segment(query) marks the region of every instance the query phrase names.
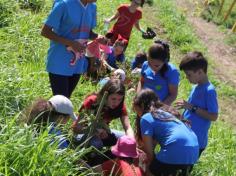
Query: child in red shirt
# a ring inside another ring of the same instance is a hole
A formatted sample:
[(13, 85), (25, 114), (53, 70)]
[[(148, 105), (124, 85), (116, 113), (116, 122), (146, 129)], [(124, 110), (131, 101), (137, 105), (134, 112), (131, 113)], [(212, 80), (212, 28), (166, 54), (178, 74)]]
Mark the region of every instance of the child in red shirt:
[(137, 148), (135, 139), (126, 135), (119, 138), (115, 146), (113, 146), (111, 150), (112, 154), (116, 156), (117, 158), (113, 160), (109, 160), (105, 162), (100, 166), (97, 167), (97, 170), (102, 170), (104, 176), (142, 176), (143, 172), (140, 167), (137, 166), (134, 162), (134, 160), (138, 158), (139, 155), (137, 151)]
[(142, 17), (142, 12), (140, 8), (138, 7), (140, 6), (142, 7), (144, 3), (144, 0), (132, 0), (130, 5), (128, 4), (123, 4), (118, 7), (117, 12), (117, 13), (108, 19), (105, 20), (105, 23), (109, 24), (112, 21), (116, 19), (117, 19), (116, 23), (113, 26), (109, 31), (108, 34), (110, 34), (111, 38), (111, 44), (112, 46), (117, 39), (119, 34), (120, 36), (128, 41), (130, 41), (129, 40), (133, 26), (135, 26), (139, 31), (143, 33), (144, 32), (141, 28), (139, 24), (139, 21)]

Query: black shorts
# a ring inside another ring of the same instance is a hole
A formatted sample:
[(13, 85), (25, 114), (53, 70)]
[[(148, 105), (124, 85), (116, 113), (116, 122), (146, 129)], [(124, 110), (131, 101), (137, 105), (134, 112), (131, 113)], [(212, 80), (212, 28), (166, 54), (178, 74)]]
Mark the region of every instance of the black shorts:
[(163, 163), (159, 161), (156, 159), (154, 159), (151, 163), (149, 167), (150, 170), (153, 175), (158, 176), (170, 176), (168, 175), (175, 176), (186, 176), (190, 175), (190, 173), (193, 167), (193, 165), (192, 165), (171, 164)]

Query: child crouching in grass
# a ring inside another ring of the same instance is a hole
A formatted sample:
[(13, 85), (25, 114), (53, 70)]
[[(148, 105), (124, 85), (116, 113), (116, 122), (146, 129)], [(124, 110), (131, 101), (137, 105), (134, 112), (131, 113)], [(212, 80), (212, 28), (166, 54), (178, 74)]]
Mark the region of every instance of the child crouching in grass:
[(114, 160), (109, 160), (105, 162), (101, 165), (96, 167), (96, 171), (100, 172), (104, 172), (103, 173), (104, 176), (121, 176), (119, 175), (126, 176), (142, 176), (143, 172), (140, 167), (138, 167), (135, 163), (135, 158), (136, 160), (139, 156), (137, 149), (136, 142), (134, 138), (125, 135), (119, 138), (115, 146), (113, 146), (111, 150), (112, 154), (116, 157)]
[(71, 101), (66, 97), (62, 95), (55, 95), (48, 100), (39, 98), (32, 103), (32, 105), (27, 108), (24, 114), (25, 119), (27, 124), (36, 124), (37, 130), (41, 130), (41, 129), (49, 127), (49, 134), (56, 135), (58, 140), (59, 140), (58, 145), (58, 149), (63, 149), (68, 147), (70, 143), (69, 140), (64, 137), (63, 138), (61, 126), (65, 125), (69, 119), (76, 120), (76, 116), (73, 112), (73, 106)]

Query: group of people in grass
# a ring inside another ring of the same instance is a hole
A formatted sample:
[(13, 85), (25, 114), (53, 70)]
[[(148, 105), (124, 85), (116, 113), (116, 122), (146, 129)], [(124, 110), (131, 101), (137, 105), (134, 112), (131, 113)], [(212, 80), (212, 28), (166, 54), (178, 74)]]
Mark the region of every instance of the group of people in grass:
[[(92, 31), (96, 26), (96, 0), (56, 0), (52, 9), (42, 28), (42, 35), (51, 40), (47, 61), (47, 69), (53, 96), (49, 100), (38, 99), (26, 110), (27, 124), (39, 124), (39, 127), (50, 125), (49, 133), (58, 136), (62, 135), (61, 125), (66, 124), (69, 119), (73, 120), (72, 128), (75, 139), (80, 145), (87, 133), (81, 129), (90, 127), (81, 122), (84, 114), (90, 114), (97, 115), (98, 111), (102, 108), (100, 113), (102, 126), (96, 128), (96, 133), (88, 139), (88, 145), (100, 150), (107, 149), (102, 155), (98, 153), (86, 156), (83, 160), (95, 170), (105, 175), (155, 175), (159, 176), (189, 175), (193, 167), (206, 147), (208, 139), (208, 131), (212, 121), (217, 120), (218, 112), (217, 95), (214, 87), (208, 79), (207, 72), (208, 62), (201, 52), (195, 51), (187, 53), (182, 59), (179, 65), (179, 69), (184, 71), (190, 83), (195, 84), (191, 91), (188, 100), (175, 101), (177, 97), (180, 78), (179, 70), (170, 62), (170, 51), (168, 43), (160, 40), (154, 41), (146, 52), (139, 52), (131, 64), (132, 73), (141, 75), (136, 87), (135, 96), (132, 103), (133, 109), (137, 116), (134, 131), (131, 126), (125, 102), (126, 88), (124, 70), (119, 69), (117, 62), (125, 61), (125, 53), (133, 26), (144, 33), (139, 24), (142, 14), (140, 7), (144, 4), (144, 0), (132, 0), (130, 4), (122, 4), (117, 10), (116, 14), (106, 20), (106, 23), (117, 20), (105, 36), (98, 35)], [(100, 91), (87, 95), (78, 111), (78, 115), (75, 115), (72, 103), (69, 99), (79, 80), (81, 75), (88, 71), (98, 60), (106, 71), (113, 75), (100, 81), (101, 87)], [(72, 146), (72, 141), (64, 137), (54, 139), (58, 141), (58, 148), (62, 149)], [(113, 119), (120, 119), (124, 132), (109, 128), (109, 124)], [(181, 115), (178, 109), (184, 109)], [(160, 148), (158, 152), (156, 148), (158, 144)]]

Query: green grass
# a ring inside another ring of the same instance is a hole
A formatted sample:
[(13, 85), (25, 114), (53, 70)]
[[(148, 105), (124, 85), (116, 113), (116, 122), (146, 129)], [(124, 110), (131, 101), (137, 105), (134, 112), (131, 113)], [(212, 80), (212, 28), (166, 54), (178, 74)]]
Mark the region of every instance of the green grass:
[(233, 2), (233, 0), (225, 0), (225, 3), (222, 10), (220, 14), (218, 14), (220, 7), (221, 0), (214, 0), (210, 2), (208, 6), (204, 9), (202, 13), (202, 17), (209, 21), (213, 21), (215, 23), (219, 25), (222, 25), (227, 28), (232, 28), (235, 22), (236, 12), (236, 7), (235, 5), (231, 12), (227, 20), (225, 21), (223, 21), (224, 17), (226, 13), (230, 7), (230, 6)]
[(236, 35), (233, 33), (229, 33), (229, 30), (226, 29), (232, 29), (236, 19), (236, 6), (235, 4), (231, 12), (226, 21), (224, 21), (224, 17), (229, 9), (231, 4), (232, 4), (233, 0), (225, 0), (225, 3), (222, 10), (220, 14), (218, 13), (220, 8), (220, 0), (213, 0), (207, 7), (202, 10), (201, 15), (205, 20), (214, 22), (214, 23), (218, 25), (225, 34), (226, 32), (226, 36), (225, 43), (235, 48), (236, 46)]
[[(16, 122), (18, 117), (18, 113), (34, 99), (38, 97), (50, 98), (51, 94), (47, 73), (45, 71), (45, 59), (49, 41), (40, 35), (42, 23), (51, 9), (52, 1), (46, 0), (44, 5), (40, 7), (37, 12), (28, 7), (24, 8), (17, 3), (12, 1), (0, 0), (0, 8), (5, 7), (0, 16), (0, 75), (0, 116), (0, 175), (77, 175), (89, 175), (87, 171), (78, 172), (79, 167), (73, 163), (86, 152), (84, 149), (59, 151), (56, 149), (56, 145), (49, 145), (51, 140), (46, 131), (39, 135), (36, 135), (32, 127), (18, 125)], [(236, 142), (233, 130), (225, 123), (218, 121), (212, 127), (210, 133), (209, 146), (201, 158), (194, 170), (194, 175), (226, 175), (234, 175), (236, 171), (235, 164)], [(163, 38), (167, 38), (171, 43), (171, 55), (174, 63), (178, 64), (179, 60), (178, 56), (190, 50), (196, 49), (206, 53), (206, 49), (196, 36), (183, 15), (177, 11), (172, 0), (168, 1), (155, 0), (152, 10), (154, 18), (159, 20), (161, 25), (165, 32), (158, 37)], [(96, 31), (104, 34), (102, 21), (113, 14), (118, 5), (128, 1), (120, 0), (115, 1), (107, 0), (102, 0), (97, 2), (98, 8), (98, 26)], [(146, 50), (152, 41), (148, 40), (142, 40), (141, 35), (137, 30), (133, 30), (129, 46), (126, 53), (127, 59), (130, 61), (137, 51), (141, 48)], [(76, 110), (77, 111), (85, 95), (99, 89), (88, 81), (82, 83), (82, 79), (72, 96), (72, 100)], [(213, 77), (211, 70), (210, 75), (212, 82), (216, 85), (219, 96), (236, 97), (236, 91), (229, 86), (220, 84), (219, 80)], [(186, 79), (182, 79), (180, 85), (178, 98), (187, 98), (191, 86)], [(130, 94), (125, 97), (133, 128), (134, 122), (135, 115), (132, 111), (131, 107), (134, 94)], [(148, 26), (155, 27), (155, 20), (150, 21), (147, 17), (140, 22), (144, 28)], [(121, 123), (117, 120), (112, 123), (112, 127), (121, 129)], [(184, 78), (183, 72), (180, 78)]]

